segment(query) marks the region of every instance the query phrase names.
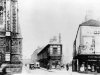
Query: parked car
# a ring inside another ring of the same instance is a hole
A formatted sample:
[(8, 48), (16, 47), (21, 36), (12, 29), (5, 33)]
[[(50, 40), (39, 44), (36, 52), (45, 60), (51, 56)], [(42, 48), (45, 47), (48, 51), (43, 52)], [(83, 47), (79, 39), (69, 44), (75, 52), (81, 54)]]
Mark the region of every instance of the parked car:
[(39, 70), (40, 66), (39, 62), (36, 62), (35, 64), (35, 68), (38, 68)]
[(29, 68), (32, 70), (36, 68), (35, 67), (34, 64), (29, 64)]

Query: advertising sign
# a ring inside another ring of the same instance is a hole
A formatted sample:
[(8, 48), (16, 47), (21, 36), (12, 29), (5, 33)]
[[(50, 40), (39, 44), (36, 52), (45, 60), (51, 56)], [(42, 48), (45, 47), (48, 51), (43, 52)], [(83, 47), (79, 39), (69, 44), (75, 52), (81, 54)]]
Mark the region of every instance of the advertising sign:
[(10, 54), (5, 54), (5, 61), (10, 61)]

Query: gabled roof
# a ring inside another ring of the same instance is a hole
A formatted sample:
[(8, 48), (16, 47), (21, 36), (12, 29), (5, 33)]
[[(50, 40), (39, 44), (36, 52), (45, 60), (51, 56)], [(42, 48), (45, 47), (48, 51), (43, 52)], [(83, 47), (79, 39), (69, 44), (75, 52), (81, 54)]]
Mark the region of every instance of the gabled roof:
[(81, 25), (80, 23), (80, 26), (100, 26), (100, 22), (96, 20), (90, 19), (92, 20), (89, 20), (85, 22), (84, 21)]

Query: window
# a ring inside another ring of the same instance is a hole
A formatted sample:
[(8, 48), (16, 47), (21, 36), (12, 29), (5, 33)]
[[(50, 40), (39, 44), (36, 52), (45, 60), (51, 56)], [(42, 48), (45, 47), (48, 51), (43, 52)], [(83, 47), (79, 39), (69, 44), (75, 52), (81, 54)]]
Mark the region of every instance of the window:
[(50, 50), (50, 54), (53, 54), (53, 47), (51, 45)]
[(62, 48), (58, 47), (58, 54), (61, 54), (61, 49)]
[(57, 54), (57, 48), (54, 47), (53, 50), (53, 54)]

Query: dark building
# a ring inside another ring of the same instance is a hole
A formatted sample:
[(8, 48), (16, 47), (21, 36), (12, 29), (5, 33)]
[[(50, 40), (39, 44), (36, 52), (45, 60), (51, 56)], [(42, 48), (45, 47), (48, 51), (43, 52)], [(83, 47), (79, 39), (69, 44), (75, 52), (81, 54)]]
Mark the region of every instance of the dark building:
[(61, 68), (61, 64), (62, 54), (62, 44), (49, 44), (45, 46), (38, 54), (38, 60), (40, 63), (40, 67), (45, 67), (43, 68), (51, 69), (56, 68), (54, 69)]
[(13, 73), (17, 73), (22, 71), (22, 38), (21, 34), (20, 29), (18, 18), (18, 6), (17, 2), (18, 4), (17, 0), (0, 0), (0, 66), (2, 66), (4, 64), (8, 64), (7, 69), (8, 70), (9, 70)]
[(99, 65), (100, 61), (100, 22), (95, 20), (91, 20), (93, 19), (89, 20), (79, 25), (79, 26), (76, 36), (74, 43), (74, 44), (73, 48), (74, 46), (73, 56), (72, 65), (72, 69), (73, 71), (82, 72), (90, 72), (88, 71), (93, 72), (100, 72), (100, 63)]

